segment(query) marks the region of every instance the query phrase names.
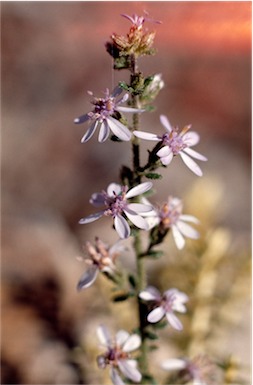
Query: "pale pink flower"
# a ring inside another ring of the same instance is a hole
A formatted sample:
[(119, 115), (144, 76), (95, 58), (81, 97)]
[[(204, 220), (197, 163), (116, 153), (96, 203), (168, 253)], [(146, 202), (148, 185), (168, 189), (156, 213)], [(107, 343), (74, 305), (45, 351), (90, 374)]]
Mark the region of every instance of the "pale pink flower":
[[(199, 239), (199, 234), (197, 230), (187, 223), (188, 222), (196, 224), (199, 224), (199, 220), (195, 216), (183, 214), (183, 203), (180, 199), (175, 197), (169, 196), (167, 202), (162, 205), (161, 207), (155, 208), (154, 207), (152, 211), (145, 214), (145, 218), (149, 224), (149, 229), (159, 225), (162, 229), (171, 229), (174, 240), (178, 249), (182, 249), (185, 245), (185, 238), (195, 239)], [(141, 201), (146, 204), (150, 204), (148, 200), (145, 198)]]
[(116, 334), (115, 339), (112, 339), (106, 327), (102, 325), (97, 328), (97, 334), (100, 342), (102, 346), (106, 348), (106, 352), (104, 354), (97, 356), (97, 361), (99, 368), (104, 369), (108, 366), (110, 367), (110, 376), (112, 381), (114, 385), (123, 385), (124, 383), (120, 375), (121, 374), (135, 383), (141, 381), (142, 376), (137, 367), (137, 361), (131, 358), (130, 353), (135, 350), (139, 348), (141, 344), (141, 340), (139, 335), (135, 334), (129, 335), (129, 333), (123, 330), (118, 331)]
[(152, 141), (158, 141), (162, 142), (162, 147), (158, 150), (157, 155), (160, 159), (163, 165), (168, 166), (172, 160), (174, 156), (179, 155), (188, 168), (199, 177), (203, 175), (202, 171), (195, 161), (191, 158), (194, 158), (202, 161), (206, 161), (208, 159), (206, 157), (200, 154), (191, 148), (199, 142), (200, 138), (198, 134), (193, 131), (189, 132), (191, 125), (185, 126), (180, 132), (178, 127), (172, 127), (169, 122), (166, 116), (160, 115), (160, 120), (162, 124), (166, 129), (166, 133), (162, 135), (158, 135), (141, 131), (133, 131), (134, 135), (140, 138)]
[(151, 189), (153, 183), (149, 182), (144, 182), (130, 189), (126, 186), (122, 186), (113, 182), (108, 186), (107, 191), (103, 191), (100, 193), (93, 193), (90, 201), (95, 207), (106, 206), (103, 210), (84, 218), (79, 221), (80, 224), (85, 224), (90, 223), (100, 218), (104, 215), (113, 217), (114, 225), (117, 232), (120, 238), (128, 238), (131, 232), (130, 227), (126, 219), (127, 218), (137, 227), (141, 229), (148, 230), (148, 224), (142, 216), (143, 213), (153, 210), (153, 206), (140, 203), (129, 203), (128, 199), (135, 197), (142, 194)]
[(122, 245), (118, 242), (110, 247), (103, 242), (98, 238), (96, 238), (95, 245), (94, 247), (90, 242), (86, 242), (86, 248), (88, 252), (88, 255), (85, 261), (88, 266), (88, 268), (81, 277), (77, 285), (77, 290), (81, 290), (89, 287), (93, 284), (97, 277), (99, 272), (106, 272), (112, 275), (116, 272), (115, 260), (120, 254), (123, 249)]
[[(81, 140), (82, 143), (87, 142), (93, 135), (97, 127), (99, 130), (98, 142), (103, 142), (107, 139), (109, 135), (111, 130), (115, 136), (124, 141), (130, 141), (132, 134), (128, 128), (117, 119), (113, 115), (117, 112), (131, 112), (136, 113), (145, 111), (143, 109), (139, 109), (128, 107), (120, 106), (118, 105), (124, 102), (129, 98), (129, 94), (124, 94), (124, 96), (117, 99), (123, 91), (120, 87), (116, 87), (110, 95), (109, 89), (106, 89), (104, 98), (98, 98), (94, 97), (93, 101), (91, 102), (94, 106), (94, 110), (75, 119), (73, 123), (80, 124), (85, 122), (89, 122), (91, 123), (87, 131)], [(91, 96), (93, 94), (90, 92)]]
[(139, 296), (142, 300), (146, 301), (150, 301), (154, 302), (154, 309), (149, 313), (147, 318), (148, 322), (152, 323), (156, 323), (160, 321), (165, 315), (168, 322), (174, 329), (180, 331), (184, 328), (181, 322), (174, 313), (175, 312), (185, 313), (186, 311), (185, 303), (188, 301), (188, 296), (184, 293), (174, 288), (166, 291), (162, 294), (153, 286), (148, 286), (145, 290), (140, 292)]
[(184, 383), (192, 381), (191, 383), (194, 385), (209, 385), (213, 384), (213, 385), (217, 384), (217, 372), (214, 365), (209, 358), (205, 355), (199, 355), (190, 360), (189, 358), (175, 359), (169, 359), (163, 362), (161, 365), (162, 368), (167, 371), (179, 371), (178, 377), (184, 381)]
[[(133, 25), (139, 29), (141, 28), (145, 21), (153, 22), (154, 23), (161, 24), (161, 21), (157, 21), (143, 16), (139, 16), (135, 14), (134, 14), (131, 16), (125, 14), (121, 14), (121, 16), (122, 16), (129, 20)], [(146, 15), (148, 15), (147, 11), (146, 13), (145, 11)]]

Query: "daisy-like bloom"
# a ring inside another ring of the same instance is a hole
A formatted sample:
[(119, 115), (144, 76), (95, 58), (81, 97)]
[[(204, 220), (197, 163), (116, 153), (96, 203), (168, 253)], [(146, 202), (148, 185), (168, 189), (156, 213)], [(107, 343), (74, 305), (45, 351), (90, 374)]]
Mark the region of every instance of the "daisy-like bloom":
[(184, 380), (184, 383), (192, 381), (192, 385), (209, 385), (217, 383), (217, 373), (214, 365), (211, 361), (208, 356), (204, 355), (199, 355), (191, 360), (187, 358), (179, 359), (169, 359), (163, 362), (161, 365), (162, 368), (168, 371), (179, 371), (178, 376), (180, 379)]
[(120, 238), (129, 238), (131, 230), (125, 216), (137, 227), (141, 229), (148, 230), (148, 224), (141, 214), (153, 210), (153, 206), (140, 203), (129, 203), (128, 199), (135, 197), (142, 194), (151, 189), (153, 183), (149, 182), (144, 182), (130, 189), (126, 186), (122, 186), (113, 182), (108, 186), (107, 191), (103, 191), (100, 193), (93, 193), (89, 202), (96, 207), (105, 206), (103, 210), (84, 218), (79, 221), (80, 224), (85, 224), (90, 223), (100, 218), (104, 215), (113, 217), (115, 228)]
[[(132, 134), (128, 128), (113, 116), (117, 112), (132, 112), (136, 113), (145, 111), (142, 109), (138, 109), (129, 107), (119, 106), (119, 104), (124, 103), (129, 98), (129, 94), (124, 94), (122, 97), (118, 98), (123, 91), (120, 87), (116, 87), (110, 95), (109, 89), (106, 89), (104, 98), (98, 98), (94, 97), (93, 101), (91, 102), (94, 106), (94, 110), (75, 119), (73, 123), (80, 124), (85, 122), (89, 122), (91, 123), (87, 131), (81, 140), (82, 143), (87, 142), (93, 135), (97, 127), (99, 130), (98, 142), (103, 142), (107, 139), (109, 135), (111, 130), (115, 136), (124, 141), (130, 141)], [(89, 95), (93, 95), (90, 91)]]
[(180, 331), (184, 328), (181, 322), (174, 313), (175, 312), (185, 313), (186, 311), (185, 303), (188, 301), (188, 296), (184, 293), (174, 288), (168, 290), (161, 294), (156, 288), (152, 286), (148, 286), (145, 290), (140, 292), (139, 297), (145, 301), (150, 301), (154, 302), (154, 309), (149, 313), (147, 318), (148, 322), (152, 323), (156, 323), (160, 321), (165, 315), (168, 322), (174, 329)]
[(158, 135), (150, 133), (139, 131), (133, 131), (134, 135), (140, 138), (148, 140), (161, 142), (161, 148), (158, 150), (157, 155), (160, 159), (163, 165), (167, 166), (172, 161), (173, 157), (179, 154), (181, 158), (188, 168), (199, 177), (203, 175), (202, 171), (195, 161), (191, 158), (194, 158), (203, 161), (207, 161), (206, 157), (200, 154), (191, 148), (199, 142), (200, 138), (198, 134), (193, 131), (189, 132), (191, 125), (186, 125), (180, 132), (178, 127), (172, 127), (169, 122), (166, 116), (162, 115), (160, 117), (161, 124), (166, 128), (166, 133), (162, 135)]
[(139, 348), (141, 344), (141, 340), (139, 335), (135, 334), (129, 335), (129, 333), (123, 330), (118, 331), (116, 334), (115, 339), (112, 339), (105, 326), (102, 325), (97, 328), (97, 334), (100, 342), (102, 346), (106, 348), (106, 352), (104, 354), (97, 356), (97, 361), (99, 368), (104, 369), (108, 366), (110, 367), (110, 376), (112, 381), (114, 385), (125, 385), (120, 375), (121, 372), (125, 377), (129, 379), (135, 383), (141, 381), (142, 376), (137, 367), (137, 361), (131, 358), (130, 353), (135, 350)]
[(86, 242), (86, 248), (88, 252), (88, 256), (85, 261), (88, 266), (88, 268), (81, 277), (77, 285), (77, 290), (85, 289), (89, 287), (93, 284), (97, 277), (99, 272), (106, 272), (112, 275), (116, 272), (115, 260), (120, 254), (123, 248), (119, 243), (115, 243), (113, 246), (109, 247), (101, 240), (97, 237), (95, 241), (95, 247), (90, 242)]
[[(175, 241), (177, 248), (181, 250), (185, 245), (185, 237), (193, 239), (199, 239), (199, 232), (186, 222), (190, 222), (195, 224), (199, 224), (199, 220), (195, 217), (191, 215), (182, 214), (183, 208), (183, 204), (181, 199), (175, 197), (169, 196), (167, 202), (160, 207), (152, 210), (152, 211), (145, 214), (146, 219), (149, 224), (149, 230), (156, 226), (160, 226), (161, 229), (171, 229), (173, 237)], [(142, 202), (149, 205), (149, 202), (146, 198), (142, 198)]]

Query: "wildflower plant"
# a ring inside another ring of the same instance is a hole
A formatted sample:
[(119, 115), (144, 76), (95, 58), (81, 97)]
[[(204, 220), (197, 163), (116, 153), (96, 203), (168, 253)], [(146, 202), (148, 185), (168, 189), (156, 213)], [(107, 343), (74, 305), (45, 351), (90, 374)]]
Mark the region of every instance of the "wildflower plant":
[[(165, 191), (164, 203), (160, 206), (151, 203), (150, 196), (154, 193), (152, 180), (158, 180), (162, 177), (156, 170), (171, 167), (172, 158), (178, 155), (189, 169), (197, 176), (202, 176), (202, 171), (195, 160), (206, 161), (206, 157), (191, 148), (200, 141), (199, 135), (191, 129), (191, 125), (187, 125), (182, 129), (172, 126), (165, 115), (160, 114), (160, 122), (165, 129), (165, 133), (157, 134), (140, 130), (141, 116), (149, 113), (155, 108), (151, 105), (164, 86), (161, 73), (146, 75), (138, 68), (138, 57), (155, 54), (154, 44), (155, 32), (146, 28), (147, 22), (159, 25), (160, 21), (149, 19), (146, 15), (142, 16), (122, 14), (123, 18), (130, 22), (129, 32), (124, 36), (113, 33), (106, 45), (106, 51), (113, 57), (113, 68), (117, 71), (129, 71), (129, 83), (121, 80), (111, 93), (108, 88), (102, 98), (94, 97), (92, 101), (93, 109), (73, 121), (77, 124), (88, 123), (88, 128), (81, 141), (85, 144), (98, 129), (98, 140), (101, 144), (111, 137), (116, 147), (119, 141), (128, 142), (132, 153), (132, 166), (120, 166), (119, 181), (110, 183), (106, 189), (92, 194), (90, 202), (98, 211), (80, 219), (80, 224), (88, 224), (97, 220), (103, 216), (112, 217), (113, 230), (118, 234), (119, 240), (115, 245), (109, 246), (97, 237), (93, 246), (91, 242), (86, 243), (88, 256), (85, 260), (88, 266), (77, 284), (78, 290), (86, 289), (94, 283), (100, 272), (112, 281), (114, 293), (122, 287), (121, 276), (117, 266), (117, 257), (122, 251), (121, 241), (131, 237), (136, 263), (136, 271), (127, 271), (127, 283), (124, 294), (114, 297), (115, 301), (135, 300), (135, 310), (138, 314), (139, 325), (132, 324), (129, 331), (120, 330), (115, 334), (115, 338), (111, 337), (106, 326), (102, 324), (97, 329), (98, 340), (104, 351), (97, 358), (98, 368), (103, 369), (109, 368), (110, 377), (114, 385), (121, 385), (125, 383), (148, 383), (156, 384), (155, 374), (150, 372), (149, 363), (149, 355), (152, 339), (159, 339), (158, 329), (154, 329), (154, 324), (159, 324), (159, 328), (168, 327), (172, 333), (182, 333), (184, 328), (184, 315), (187, 311), (189, 296), (178, 288), (166, 288), (163, 294), (147, 282), (146, 265), (146, 258), (156, 258), (162, 254), (155, 247), (164, 241), (167, 234), (171, 231), (179, 250), (183, 249), (187, 238), (196, 239), (200, 236), (197, 229), (199, 223), (198, 219), (187, 213), (183, 214), (183, 203), (181, 199), (171, 196), (169, 191)], [(162, 365), (165, 370), (177, 369), (179, 374), (174, 377), (174, 381), (184, 378), (186, 382), (192, 379), (208, 384), (208, 380), (202, 381), (202, 375), (195, 361), (184, 359), (172, 359)], [(140, 155), (142, 139), (156, 142), (148, 153), (146, 164), (141, 166)], [(132, 113), (132, 119), (130, 124), (124, 113)], [(145, 231), (149, 244), (144, 246), (143, 237)]]

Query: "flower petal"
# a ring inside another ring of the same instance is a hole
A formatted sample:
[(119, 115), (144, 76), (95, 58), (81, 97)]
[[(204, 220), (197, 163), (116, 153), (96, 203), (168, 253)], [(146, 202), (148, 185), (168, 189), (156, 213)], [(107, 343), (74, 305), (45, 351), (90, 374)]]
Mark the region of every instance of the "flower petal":
[(90, 223), (102, 217), (104, 213), (104, 211), (100, 211), (102, 212), (95, 213), (81, 219), (80, 218), (79, 224), (85, 224)]
[(111, 345), (111, 338), (108, 330), (106, 326), (102, 325), (99, 325), (98, 329), (97, 327), (97, 335), (99, 340), (101, 344), (107, 347), (110, 347)]
[(120, 139), (124, 141), (129, 141), (131, 138), (132, 134), (126, 126), (122, 124), (122, 123), (111, 116), (110, 115), (107, 119), (107, 122), (110, 128), (115, 135), (116, 136)]
[(161, 123), (169, 133), (172, 131), (172, 127), (168, 119), (165, 115), (160, 115), (160, 121)]
[(118, 111), (122, 112), (139, 113), (145, 112), (145, 109), (140, 109), (129, 107), (122, 106), (118, 107), (118, 105), (115, 109)]
[(81, 116), (75, 119), (74, 118), (74, 123), (77, 124), (81, 124), (89, 120), (90, 120), (90, 116), (87, 114), (85, 114)]
[(126, 198), (128, 199), (138, 195), (140, 195), (146, 192), (151, 189), (153, 185), (152, 182), (144, 182), (130, 189), (126, 194)]
[(183, 330), (183, 326), (181, 322), (174, 313), (170, 312), (167, 312), (166, 315), (166, 317), (170, 325), (175, 329), (179, 331)]
[(162, 157), (160, 159), (162, 163), (162, 164), (166, 166), (170, 164), (173, 158), (173, 153), (171, 152), (168, 156)]
[(165, 315), (165, 311), (164, 311), (163, 307), (160, 306), (156, 308), (149, 313), (147, 318), (148, 322), (153, 323), (159, 322), (164, 316)]
[(159, 291), (154, 287), (152, 286), (148, 286), (147, 288), (139, 293), (139, 297), (144, 300), (147, 301), (159, 301), (161, 299), (161, 295)]
[(197, 239), (199, 238), (199, 234), (198, 231), (188, 224), (180, 220), (178, 220), (175, 226), (176, 226), (183, 235), (192, 239)]
[(93, 265), (88, 268), (88, 269), (81, 277), (77, 285), (77, 290), (79, 291), (83, 289), (87, 288), (92, 285), (92, 283), (96, 280), (98, 273), (98, 267), (95, 265)]
[(96, 207), (100, 207), (105, 205), (105, 196), (103, 194), (99, 193), (93, 193), (89, 201), (89, 203), (90, 203)]
[(119, 214), (116, 217), (115, 215), (114, 222), (115, 228), (118, 234), (122, 239), (127, 238), (130, 236), (130, 228), (125, 218)]
[(142, 217), (136, 213), (125, 207), (124, 212), (131, 222), (137, 227), (144, 230), (148, 230), (149, 227), (147, 221)]
[(202, 176), (203, 175), (202, 171), (198, 165), (197, 165), (195, 161), (194, 161), (187, 155), (182, 151), (179, 152), (179, 153), (183, 161), (190, 170), (198, 176)]
[(180, 215), (180, 220), (191, 222), (197, 224), (201, 223), (200, 222), (197, 218), (191, 215), (187, 215), (184, 214)]
[(169, 359), (165, 361), (161, 364), (161, 366), (162, 368), (168, 371), (175, 370), (180, 370), (185, 368), (187, 364), (186, 361), (185, 361), (181, 359)]
[(134, 211), (138, 213), (147, 213), (152, 211), (153, 213), (153, 207), (150, 205), (143, 204), (139, 203), (131, 203), (126, 206), (129, 208), (129, 209)]
[(208, 159), (204, 156), (201, 154), (190, 148), (185, 148), (183, 151), (192, 157), (199, 160), (203, 161), (207, 161)]
[(156, 154), (156, 155), (160, 157), (164, 157), (170, 155), (172, 152), (171, 148), (168, 146), (166, 145), (162, 147)]
[(135, 130), (134, 132), (133, 130), (133, 134), (137, 137), (139, 138), (148, 140), (153, 141), (160, 141), (162, 140), (158, 135), (151, 133), (140, 131)]
[(192, 131), (185, 133), (183, 136), (183, 141), (186, 145), (190, 147), (194, 146), (199, 143), (200, 138), (199, 134), (197, 132)]
[(130, 352), (135, 350), (139, 348), (141, 344), (141, 340), (140, 336), (136, 334), (132, 334), (125, 342), (122, 347), (122, 350), (125, 352)]
[(100, 128), (98, 139), (99, 142), (101, 143), (105, 142), (109, 135), (110, 131), (110, 130), (106, 121), (103, 121)]
[(142, 377), (142, 376), (138, 369), (130, 363), (128, 362), (133, 360), (119, 360), (118, 362), (118, 366), (123, 375), (128, 378), (134, 382), (140, 382)]
[(110, 376), (113, 384), (116, 385), (125, 385), (125, 384), (119, 375), (116, 369), (112, 367), (110, 370)]
[(121, 346), (128, 340), (130, 336), (129, 333), (124, 330), (121, 330), (116, 333), (116, 344), (120, 346)]
[(114, 193), (117, 195), (119, 195), (122, 191), (122, 189), (120, 185), (116, 183), (111, 183), (107, 188), (107, 193), (110, 197), (114, 197), (115, 196)]
[(172, 232), (174, 240), (178, 249), (180, 250), (184, 247), (185, 243), (185, 239), (184, 238), (178, 229), (174, 224), (171, 228), (172, 228)]
[(86, 142), (92, 137), (97, 127), (98, 123), (98, 121), (94, 121), (96, 122), (93, 122), (84, 135), (81, 140), (81, 143), (85, 143)]

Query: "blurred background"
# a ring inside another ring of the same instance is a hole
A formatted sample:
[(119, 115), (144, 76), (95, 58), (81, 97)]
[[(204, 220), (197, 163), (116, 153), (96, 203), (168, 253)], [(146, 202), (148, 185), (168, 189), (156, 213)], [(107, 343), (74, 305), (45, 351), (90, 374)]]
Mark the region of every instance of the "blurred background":
[[(106, 53), (104, 46), (112, 33), (126, 34), (131, 24), (119, 15), (148, 12), (151, 18), (162, 21), (161, 25), (146, 23), (148, 30), (156, 30), (156, 56), (141, 58), (138, 65), (145, 75), (161, 73), (165, 84), (155, 103), (155, 111), (142, 117), (142, 130), (161, 133), (159, 114), (167, 115), (172, 124), (181, 126), (191, 123), (202, 138), (196, 149), (210, 160), (201, 166), (205, 175), (200, 179), (190, 172), (178, 158), (163, 173), (163, 180), (154, 183), (157, 194), (151, 199), (162, 204), (169, 194), (185, 199), (185, 212), (197, 216), (201, 221), (201, 241), (188, 242), (183, 252), (176, 251), (172, 238), (168, 236), (164, 245), (167, 254), (158, 261), (149, 261), (149, 281), (164, 290), (175, 285), (190, 295), (189, 314), (182, 317), (185, 328), (180, 335), (167, 328), (163, 331), (159, 350), (153, 353), (154, 372), (163, 359), (206, 352), (225, 365), (224, 383), (250, 383), (251, 290), (250, 244), (251, 240), (251, 2), (167, 2), (1, 2), (2, 30), (2, 355), (2, 384), (86, 384), (108, 383), (106, 374), (97, 369), (95, 359), (99, 352), (95, 330), (98, 324), (105, 323), (113, 330), (136, 327), (136, 321), (128, 304), (110, 304), (111, 286), (102, 275), (92, 287), (78, 294), (75, 287), (86, 266), (75, 258), (82, 254), (82, 245), (96, 236), (111, 244), (118, 239), (107, 218), (86, 226), (77, 224), (80, 218), (94, 212), (88, 201), (92, 193), (104, 189), (112, 181), (118, 182), (119, 168), (122, 164), (129, 165), (131, 158), (128, 143), (98, 143), (96, 134), (86, 145), (79, 142), (88, 126), (73, 124), (73, 119), (91, 110), (89, 90), (99, 97), (105, 89), (114, 87), (120, 79), (127, 80), (128, 74), (122, 71), (113, 74), (111, 57)], [(121, 256), (121, 265), (134, 268), (132, 256)], [(143, 143), (142, 160), (146, 159), (148, 143)], [(159, 380), (166, 381), (166, 375), (158, 369)]]

